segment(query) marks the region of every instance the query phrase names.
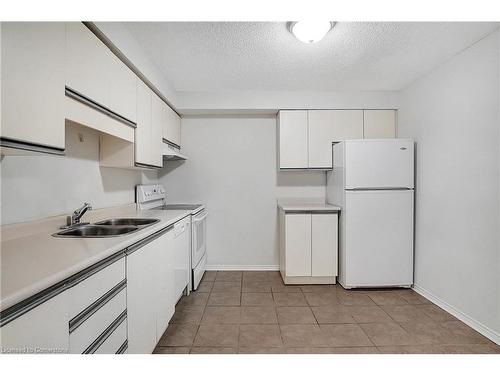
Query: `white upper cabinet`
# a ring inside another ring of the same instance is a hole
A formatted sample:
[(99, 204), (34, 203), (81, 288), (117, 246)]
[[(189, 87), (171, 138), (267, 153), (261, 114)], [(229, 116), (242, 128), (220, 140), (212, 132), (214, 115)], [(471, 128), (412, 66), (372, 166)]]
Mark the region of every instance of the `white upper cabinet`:
[(165, 103), (154, 93), (152, 93), (152, 117), (151, 138), (151, 142), (149, 146), (151, 149), (151, 165), (161, 167), (163, 162), (162, 150), (163, 144), (162, 139), (164, 122), (163, 121), (165, 117), (164, 114), (164, 107)]
[(312, 110), (308, 112), (308, 168), (314, 168), (327, 169), (332, 168), (332, 143), (348, 139), (358, 139), (363, 138), (363, 110)]
[(66, 50), (66, 84), (70, 89), (132, 122), (136, 122), (136, 100), (137, 95), (136, 88), (136, 75), (100, 40), (83, 24), (79, 22), (67, 23)]
[(369, 139), (396, 138), (396, 110), (364, 110), (364, 138)]
[(278, 114), (279, 148), (279, 168), (284, 169), (303, 169), (308, 168), (308, 123), (307, 119), (308, 115), (306, 110), (282, 110)]
[(116, 56), (110, 52), (109, 87), (109, 108), (121, 116), (133, 122), (137, 122), (137, 111), (136, 107), (137, 97), (137, 81), (139, 80), (135, 74)]
[(64, 89), (65, 23), (40, 23), (2, 22), (1, 27), (1, 128), (2, 144), (8, 140), (48, 147), (57, 152), (62, 152), (65, 148)]
[(69, 88), (99, 104), (105, 106), (109, 105), (109, 91), (108, 86), (110, 61), (110, 52), (107, 48), (85, 25), (80, 22), (72, 22), (66, 24), (67, 33), (66, 38), (66, 84)]
[(279, 169), (332, 169), (332, 143), (345, 140), (375, 138), (396, 138), (396, 110), (284, 110), (278, 112), (279, 164)]
[(152, 157), (151, 155), (152, 127), (152, 91), (147, 87), (143, 81), (137, 79), (137, 126), (135, 130), (135, 162), (142, 164), (151, 164)]
[(163, 127), (163, 138), (171, 143), (181, 147), (181, 120), (177, 113), (172, 110), (169, 106), (165, 104), (166, 118), (165, 123)]

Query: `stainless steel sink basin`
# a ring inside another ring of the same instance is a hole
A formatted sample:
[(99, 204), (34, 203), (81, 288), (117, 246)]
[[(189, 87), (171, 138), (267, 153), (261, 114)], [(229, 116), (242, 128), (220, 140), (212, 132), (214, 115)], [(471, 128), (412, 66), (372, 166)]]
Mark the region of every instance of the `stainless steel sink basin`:
[(140, 226), (151, 225), (156, 223), (160, 221), (159, 219), (141, 218), (115, 218), (111, 219), (105, 220), (95, 223), (96, 225), (117, 226), (123, 226), (121, 225), (130, 226)]
[(67, 229), (54, 234), (54, 236), (58, 237), (81, 238), (94, 238), (113, 237), (125, 235), (136, 231), (142, 228), (135, 226), (121, 226), (87, 225), (81, 225), (83, 226)]

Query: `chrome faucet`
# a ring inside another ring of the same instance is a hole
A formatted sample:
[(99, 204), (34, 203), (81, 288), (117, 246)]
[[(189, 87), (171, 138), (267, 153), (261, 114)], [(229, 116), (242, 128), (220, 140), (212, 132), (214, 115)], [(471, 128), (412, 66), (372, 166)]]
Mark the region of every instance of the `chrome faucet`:
[(71, 216), (68, 216), (67, 225), (60, 228), (62, 229), (66, 229), (75, 226), (86, 225), (90, 223), (86, 222), (80, 222), (80, 221), (82, 217), (87, 211), (92, 210), (92, 206), (88, 203), (85, 202), (83, 206), (80, 208), (75, 210)]

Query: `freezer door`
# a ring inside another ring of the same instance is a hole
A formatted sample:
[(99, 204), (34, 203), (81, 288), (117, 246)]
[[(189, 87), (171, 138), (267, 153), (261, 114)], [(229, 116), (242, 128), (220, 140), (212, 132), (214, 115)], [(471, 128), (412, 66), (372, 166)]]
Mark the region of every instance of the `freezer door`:
[(346, 246), (342, 252), (345, 257), (345, 274), (342, 278), (345, 282), (345, 287), (407, 286), (413, 284), (413, 190), (399, 190), (383, 191), (347, 191), (345, 209), (342, 213), (345, 217), (345, 239), (342, 246)]
[(414, 188), (414, 144), (413, 140), (405, 139), (387, 139), (385, 140), (354, 140), (345, 142), (345, 189), (352, 189), (405, 188)]

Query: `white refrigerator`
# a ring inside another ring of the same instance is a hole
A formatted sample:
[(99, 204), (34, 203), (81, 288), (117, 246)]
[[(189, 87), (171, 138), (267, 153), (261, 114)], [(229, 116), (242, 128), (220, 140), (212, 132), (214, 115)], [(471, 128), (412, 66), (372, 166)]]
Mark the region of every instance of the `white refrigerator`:
[(410, 139), (371, 139), (369, 140), (348, 140), (333, 145), (333, 170), (327, 174), (327, 202), (341, 207), (339, 226), (339, 282), (345, 288), (368, 287), (410, 287), (413, 283), (413, 256), (414, 209), (414, 141)]

